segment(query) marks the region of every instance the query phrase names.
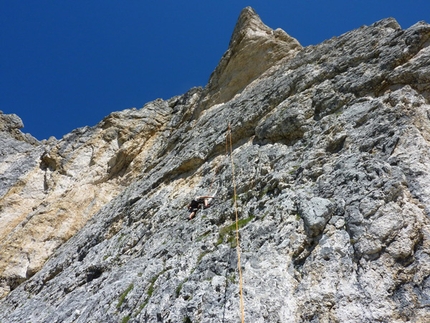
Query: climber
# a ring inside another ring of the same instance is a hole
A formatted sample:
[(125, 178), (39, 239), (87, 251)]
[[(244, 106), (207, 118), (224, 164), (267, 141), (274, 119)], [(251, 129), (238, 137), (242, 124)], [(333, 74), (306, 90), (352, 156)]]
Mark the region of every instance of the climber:
[(210, 207), (210, 203), (213, 198), (216, 198), (213, 196), (196, 196), (190, 203), (187, 207), (190, 212), (191, 212), (189, 216), (189, 220), (193, 219), (197, 212), (199, 208), (203, 208), (205, 209), (209, 207)]

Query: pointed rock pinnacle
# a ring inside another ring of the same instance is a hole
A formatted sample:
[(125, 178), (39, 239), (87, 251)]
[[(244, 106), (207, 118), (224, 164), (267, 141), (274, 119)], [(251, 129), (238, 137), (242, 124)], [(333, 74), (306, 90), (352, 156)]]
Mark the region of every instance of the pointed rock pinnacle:
[(229, 100), (239, 93), (249, 84), (263, 73), (283, 59), (294, 57), (302, 48), (298, 41), (286, 33), (281, 29), (274, 30), (264, 24), (252, 7), (246, 7), (241, 12), (231, 37), (228, 50), (224, 54), (215, 70), (212, 74), (205, 90), (206, 94), (201, 108), (202, 110), (212, 105), (225, 102)]

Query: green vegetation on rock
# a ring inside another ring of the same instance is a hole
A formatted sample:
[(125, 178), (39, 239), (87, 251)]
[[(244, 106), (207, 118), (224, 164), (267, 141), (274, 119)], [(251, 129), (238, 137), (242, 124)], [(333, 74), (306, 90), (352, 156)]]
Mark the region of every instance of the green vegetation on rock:
[(120, 308), (129, 292), (134, 288), (134, 285), (132, 284), (130, 284), (124, 292), (120, 295), (119, 300), (117, 306), (117, 308)]
[[(235, 222), (230, 225), (224, 227), (220, 229), (217, 244), (218, 245), (224, 242), (228, 242), (232, 248), (236, 247), (237, 245), (235, 232), (236, 230), (236, 222)], [(237, 226), (239, 230), (247, 224), (254, 219), (254, 216), (250, 216), (250, 217), (238, 220)]]

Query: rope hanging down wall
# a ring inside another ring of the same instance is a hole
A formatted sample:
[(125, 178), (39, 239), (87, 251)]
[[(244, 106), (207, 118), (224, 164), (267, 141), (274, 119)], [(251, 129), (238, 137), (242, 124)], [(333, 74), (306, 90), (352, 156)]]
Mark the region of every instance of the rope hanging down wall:
[(243, 292), (243, 282), (241, 266), (241, 256), (239, 236), (238, 212), (237, 201), (235, 173), (233, 156), (232, 151), (233, 153), (232, 142), (232, 133), (231, 128), (229, 123), (226, 139), (226, 148), (227, 146), (227, 137), (229, 140), (230, 156), (232, 175), (233, 190), (234, 204), (236, 223), (236, 245), (238, 262), (239, 282), (240, 305), (241, 317), (241, 322), (244, 323), (245, 321), (244, 307)]

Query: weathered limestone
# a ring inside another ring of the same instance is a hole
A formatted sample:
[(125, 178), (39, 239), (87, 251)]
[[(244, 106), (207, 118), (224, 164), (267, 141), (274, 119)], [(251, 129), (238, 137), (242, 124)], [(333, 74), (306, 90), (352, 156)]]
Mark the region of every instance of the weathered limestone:
[[(88, 127), (76, 130), (59, 141), (53, 141), (36, 147), (8, 136), (7, 132), (0, 132), (3, 137), (1, 168), (6, 180), (0, 188), (1, 195), (0, 232), (0, 296), (4, 296), (12, 289), (41, 269), (44, 263), (59, 246), (71, 237), (104, 205), (123, 189), (127, 183), (138, 177), (143, 166), (151, 167), (151, 150), (158, 140), (170, 111), (169, 106), (153, 102), (141, 110), (131, 109), (109, 115), (100, 124), (93, 128)], [(21, 120), (15, 116), (5, 116), (12, 120)]]
[(0, 110), (0, 132), (5, 132), (14, 138), (18, 140), (25, 141), (33, 145), (37, 145), (37, 140), (29, 134), (24, 134), (20, 131), (24, 126), (22, 120), (15, 114), (10, 114), (6, 115)]
[(228, 49), (223, 56), (215, 70), (212, 74), (206, 87), (202, 106), (208, 106), (226, 102), (232, 98), (235, 94), (239, 93), (256, 78), (283, 59), (289, 59), (295, 56), (302, 48), (298, 41), (287, 34), (281, 29), (273, 30), (264, 24), (256, 13), (252, 8), (248, 7), (242, 10), (232, 35)]
[[(427, 322), (430, 315), (430, 109), (429, 101), (430, 26), (422, 22), (403, 31), (394, 19), (385, 19), (311, 47), (303, 48), (291, 57), (273, 60), (270, 67), (221, 100), (214, 82), (203, 89), (193, 89), (181, 96), (149, 103), (142, 108), (113, 113), (95, 127), (77, 130), (61, 140), (33, 146), (1, 131), (1, 176), (7, 179), (1, 187), (1, 221), (15, 221), (15, 227), (1, 227), (6, 236), (1, 243), (2, 275), (7, 296), (0, 301), (0, 322), (240, 322), (231, 159), (225, 152), (228, 123), (232, 125), (232, 159), (235, 170), (246, 322)], [(217, 197), (213, 206), (198, 212), (194, 220), (188, 221), (186, 206), (193, 196), (215, 192)], [(237, 24), (261, 28), (252, 9), (245, 9)], [(20, 161), (21, 167), (12, 167), (14, 160)], [(235, 30), (231, 44), (238, 37)]]

